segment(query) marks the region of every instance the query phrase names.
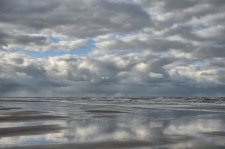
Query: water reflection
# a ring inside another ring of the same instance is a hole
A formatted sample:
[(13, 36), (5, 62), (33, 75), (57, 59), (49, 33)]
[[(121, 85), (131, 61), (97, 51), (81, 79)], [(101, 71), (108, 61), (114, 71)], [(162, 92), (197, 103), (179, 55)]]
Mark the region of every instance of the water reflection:
[[(225, 122), (224, 112), (218, 111), (205, 111), (201, 109), (197, 110), (183, 109), (177, 110), (178, 105), (169, 108), (160, 104), (160, 107), (153, 105), (145, 105), (145, 107), (137, 105), (118, 104), (110, 103), (105, 104), (93, 103), (81, 103), (74, 101), (65, 101), (61, 100), (60, 102), (47, 100), (49, 102), (14, 102), (0, 101), (3, 110), (0, 110), (0, 148), (10, 148), (15, 149), (26, 148), (64, 148), (68, 149), (76, 147), (79, 148), (130, 148), (190, 148), (225, 148), (225, 126), (223, 125)], [(215, 108), (211, 104), (212, 109)], [(17, 107), (15, 110), (13, 107)]]

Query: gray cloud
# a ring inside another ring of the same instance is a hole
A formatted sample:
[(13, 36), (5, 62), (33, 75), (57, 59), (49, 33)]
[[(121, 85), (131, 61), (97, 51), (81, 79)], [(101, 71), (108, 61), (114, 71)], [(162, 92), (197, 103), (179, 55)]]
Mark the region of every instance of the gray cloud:
[[(88, 0), (84, 1), (72, 0), (48, 0), (44, 1), (32, 0), (20, 0), (14, 1), (4, 0), (0, 0), (0, 95), (9, 96), (24, 96), (28, 95), (32, 96), (84, 96), (131, 95), (135, 96), (156, 95), (180, 95), (197, 95), (201, 96), (208, 95), (224, 95), (225, 83), (224, 75), (225, 71), (224, 57), (225, 57), (224, 45), (225, 17), (224, 12), (225, 4), (223, 0), (187, 0), (183, 1), (175, 0), (152, 1), (144, 0), (118, 0), (114, 1), (110, 0)], [(66, 55), (35, 58), (25, 54), (20, 54), (20, 49), (28, 51), (50, 51), (63, 50), (67, 51), (81, 48), (88, 44), (91, 39), (95, 42), (95, 46), (92, 51), (83, 56), (73, 55)], [(18, 49), (16, 53), (14, 49)]]
[[(89, 0), (84, 2), (76, 0), (67, 0), (63, 1), (55, 0), (48, 0), (44, 2), (40, 2), (36, 0), (19, 0), (15, 2), (11, 1), (1, 0), (0, 3), (0, 24), (1, 22), (0, 28), (4, 33), (4, 38), (0, 33), (0, 44), (5, 44), (9, 45), (9, 48), (15, 48), (16, 45), (23, 49), (32, 50), (42, 49), (45, 50), (55, 50), (62, 45), (58, 44), (50, 46), (46, 38), (50, 38), (52, 36), (60, 36), (63, 41), (67, 37), (73, 38), (65, 41), (67, 45), (71, 45), (78, 38), (88, 38), (108, 33), (126, 33), (136, 31), (150, 25), (151, 21), (150, 16), (141, 7), (134, 3), (129, 3), (121, 1), (114, 2), (114, 1)], [(72, 47), (63, 47), (59, 50), (65, 49), (69, 49)], [(30, 45), (23, 45), (28, 44)]]
[(40, 30), (47, 29), (53, 30), (60, 33), (64, 33), (71, 34), (77, 36), (90, 36), (113, 32), (127, 32), (139, 29), (149, 24), (150, 19), (148, 15), (142, 8), (137, 5), (131, 3), (107, 1), (102, 1), (98, 0), (90, 1), (90, 0), (83, 2), (84, 1), (72, 0), (59, 1), (55, 0), (48, 0), (44, 2), (39, 2), (36, 0), (29, 1), (27, 0), (20, 0), (16, 2), (2, 0), (1, 3), (1, 14), (0, 21), (6, 23), (11, 23)]

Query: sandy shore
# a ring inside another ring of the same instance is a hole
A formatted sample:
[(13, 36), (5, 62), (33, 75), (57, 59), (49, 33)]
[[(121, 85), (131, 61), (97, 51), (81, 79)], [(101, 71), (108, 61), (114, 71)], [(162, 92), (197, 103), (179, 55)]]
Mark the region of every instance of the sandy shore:
[(70, 144), (49, 145), (40, 145), (24, 147), (13, 147), (9, 149), (30, 149), (28, 148), (37, 149), (75, 149), (110, 149), (121, 148), (119, 149), (130, 148), (147, 147), (155, 146), (160, 145), (164, 143), (171, 144), (169, 143), (174, 143), (174, 141), (164, 140), (162, 140), (164, 139), (153, 142), (143, 141), (138, 140), (126, 141), (116, 141), (100, 142), (88, 143)]
[(43, 100), (39, 102), (35, 99), (27, 101), (29, 99), (18, 101), (14, 99), (9, 101), (5, 100), (0, 100), (0, 149), (64, 149), (114, 149), (119, 148), (123, 149), (128, 148), (138, 149), (161, 148), (211, 148), (225, 148), (225, 125), (225, 106), (220, 104), (198, 104), (193, 103), (183, 104), (158, 104), (128, 103), (116, 104), (118, 103), (92, 101), (60, 100)]

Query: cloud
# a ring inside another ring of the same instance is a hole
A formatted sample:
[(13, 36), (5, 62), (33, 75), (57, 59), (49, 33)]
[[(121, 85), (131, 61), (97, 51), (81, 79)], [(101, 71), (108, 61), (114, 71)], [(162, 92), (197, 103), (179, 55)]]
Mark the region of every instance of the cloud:
[(131, 56), (123, 56), (104, 54), (108, 56), (101, 59), (93, 58), (92, 56), (88, 57), (75, 56), (67, 55), (59, 57), (51, 57), (47, 59), (37, 59), (23, 55), (13, 54), (4, 54), (1, 58), (1, 79), (2, 84), (1, 94), (5, 95), (12, 94), (18, 95), (18, 90), (22, 94), (49, 95), (65, 96), (67, 95), (71, 96), (75, 94), (80, 96), (85, 95), (89, 96), (104, 95), (147, 95), (151, 94), (156, 95), (168, 94), (172, 95), (175, 93), (180, 95), (179, 91), (185, 95), (191, 94), (206, 94), (208, 90), (213, 89), (208, 93), (216, 92), (214, 88), (217, 88), (218, 95), (225, 85), (223, 83), (225, 79), (222, 74), (224, 73), (223, 64), (224, 66), (223, 59), (217, 59), (213, 62), (207, 65), (203, 63), (188, 65), (184, 63), (182, 67), (180, 64), (175, 64), (176, 58), (162, 58), (150, 55), (135, 57)]
[[(36, 1), (38, 0), (21, 0), (15, 1), (0, 0), (0, 94), (6, 96), (10, 95), (59, 96), (79, 96), (138, 95), (215, 95), (219, 96), (224, 95), (223, 91), (225, 87), (224, 68), (225, 47), (224, 42), (224, 26), (225, 16), (223, 12), (225, 5), (224, 1), (220, 0), (213, 1), (193, 0), (187, 0), (183, 3), (178, 0), (149, 1), (145, 0), (118, 0), (114, 1), (110, 0), (103, 1), (99, 0), (89, 0), (85, 1), (71, 0), (60, 1), (56, 0)], [(95, 45), (87, 55), (80, 56), (72, 54), (55, 56), (41, 57), (33, 57), (25, 54), (21, 54), (23, 50), (39, 52), (48, 51), (67, 51), (81, 49), (87, 46), (90, 39)]]
[[(35, 0), (30, 1), (24, 0), (20, 0), (16, 2), (1, 1), (2, 11), (1, 22), (7, 23), (11, 23), (21, 25), (32, 28), (39, 29), (53, 29), (56, 27), (67, 29), (74, 32), (74, 34), (80, 31), (85, 31), (82, 29), (87, 29), (85, 33), (79, 32), (81, 33), (76, 35), (84, 36), (88, 32), (96, 32), (96, 34), (106, 33), (112, 31), (120, 31), (138, 29), (148, 24), (149, 18), (148, 14), (143, 11), (142, 8), (137, 5), (131, 3), (127, 3), (120, 1), (115, 2), (111, 1), (102, 1), (98, 0), (82, 2), (77, 0), (73, 1), (69, 0), (63, 1), (65, 2), (54, 0), (48, 0), (44, 2), (38, 2)], [(70, 26), (70, 28), (64, 28), (64, 26)], [(135, 20), (131, 18), (138, 16)], [(120, 21), (124, 21), (122, 25)], [(57, 32), (65, 32), (60, 30)], [(92, 30), (96, 28), (96, 31)], [(81, 25), (85, 23), (82, 27)]]

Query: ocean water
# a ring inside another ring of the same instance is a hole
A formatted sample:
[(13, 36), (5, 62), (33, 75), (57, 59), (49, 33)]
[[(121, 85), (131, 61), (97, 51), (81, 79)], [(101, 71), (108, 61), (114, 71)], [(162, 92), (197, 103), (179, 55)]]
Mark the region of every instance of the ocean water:
[(144, 97), (140, 98), (130, 97), (98, 97), (94, 98), (86, 97), (80, 98), (76, 97), (64, 98), (0, 98), (0, 149), (45, 149), (49, 148), (60, 149), (71, 149), (75, 148), (80, 149), (113, 149), (117, 148), (124, 149), (152, 149), (197, 148), (225, 148), (225, 98), (221, 97), (157, 97)]

